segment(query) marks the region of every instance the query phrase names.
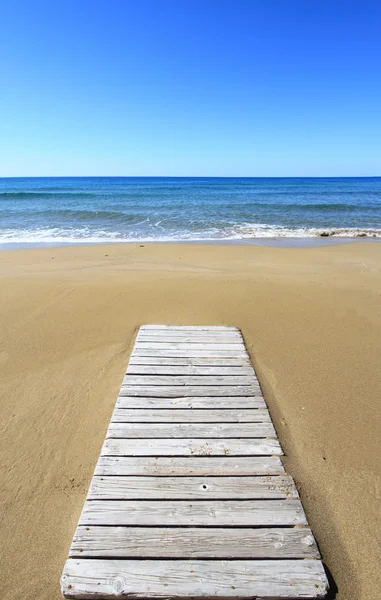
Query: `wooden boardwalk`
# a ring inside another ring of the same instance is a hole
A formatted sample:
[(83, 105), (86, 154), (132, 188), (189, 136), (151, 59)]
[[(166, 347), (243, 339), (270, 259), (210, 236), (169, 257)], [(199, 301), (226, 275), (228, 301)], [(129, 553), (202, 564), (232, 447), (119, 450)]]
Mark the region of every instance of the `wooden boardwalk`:
[(206, 598), (325, 598), (328, 585), (317, 547), (292, 478), (285, 473), (280, 458), (282, 451), (257, 379), (239, 331), (232, 327), (152, 326), (140, 329), (62, 577), (62, 592), (65, 598), (111, 598), (122, 597), (155, 599)]

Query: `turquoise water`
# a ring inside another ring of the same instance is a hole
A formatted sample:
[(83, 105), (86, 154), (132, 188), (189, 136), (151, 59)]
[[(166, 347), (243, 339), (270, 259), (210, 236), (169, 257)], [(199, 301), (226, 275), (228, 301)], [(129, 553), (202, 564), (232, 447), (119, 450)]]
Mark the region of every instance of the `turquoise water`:
[(381, 177), (375, 178), (8, 178), (0, 179), (0, 244), (31, 244), (36, 245), (47, 244), (146, 241), (253, 241), (268, 238), (316, 238), (321, 236), (350, 237), (366, 236), (381, 238)]

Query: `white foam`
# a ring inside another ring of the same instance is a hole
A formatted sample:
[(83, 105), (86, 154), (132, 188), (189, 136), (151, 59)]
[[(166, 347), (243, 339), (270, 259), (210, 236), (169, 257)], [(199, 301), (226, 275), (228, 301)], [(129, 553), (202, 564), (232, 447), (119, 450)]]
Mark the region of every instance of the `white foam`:
[(283, 238), (308, 238), (325, 237), (354, 238), (358, 237), (381, 238), (381, 229), (367, 228), (294, 228), (254, 223), (255, 224), (246, 223), (242, 224), (233, 224), (220, 229), (215, 227), (196, 232), (182, 230), (164, 234), (162, 228), (155, 234), (147, 235), (142, 232), (136, 232), (124, 233), (116, 231), (112, 232), (100, 229), (94, 230), (86, 228), (70, 228), (64, 229), (47, 227), (36, 229), (7, 229), (0, 231), (0, 244), (79, 244), (138, 242), (210, 241), (230, 241)]

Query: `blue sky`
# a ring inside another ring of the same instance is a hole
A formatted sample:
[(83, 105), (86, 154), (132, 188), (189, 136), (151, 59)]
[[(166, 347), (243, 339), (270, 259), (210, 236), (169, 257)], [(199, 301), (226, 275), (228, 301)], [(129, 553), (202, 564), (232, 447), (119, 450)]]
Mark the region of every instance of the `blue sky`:
[(322, 176), (381, 175), (381, 3), (368, 1), (282, 0), (218, 0), (82, 0), (59, 2), (3, 0), (0, 10), (0, 176), (101, 175)]

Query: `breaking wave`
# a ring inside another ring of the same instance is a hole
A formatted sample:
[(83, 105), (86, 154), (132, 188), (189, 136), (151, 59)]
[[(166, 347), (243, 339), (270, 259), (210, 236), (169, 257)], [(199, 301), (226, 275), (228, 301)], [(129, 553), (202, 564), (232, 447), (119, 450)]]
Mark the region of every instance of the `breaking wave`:
[(199, 231), (191, 231), (187, 230), (165, 233), (161, 230), (156, 232), (132, 231), (128, 232), (108, 231), (100, 229), (78, 228), (62, 228), (46, 227), (34, 229), (11, 229), (0, 231), (0, 244), (77, 244), (141, 242), (210, 241), (236, 241), (243, 240), (247, 241), (259, 239), (294, 238), (381, 238), (381, 229), (367, 228), (288, 228), (280, 226), (272, 226), (264, 224), (241, 224), (230, 227), (220, 228), (211, 228)]

